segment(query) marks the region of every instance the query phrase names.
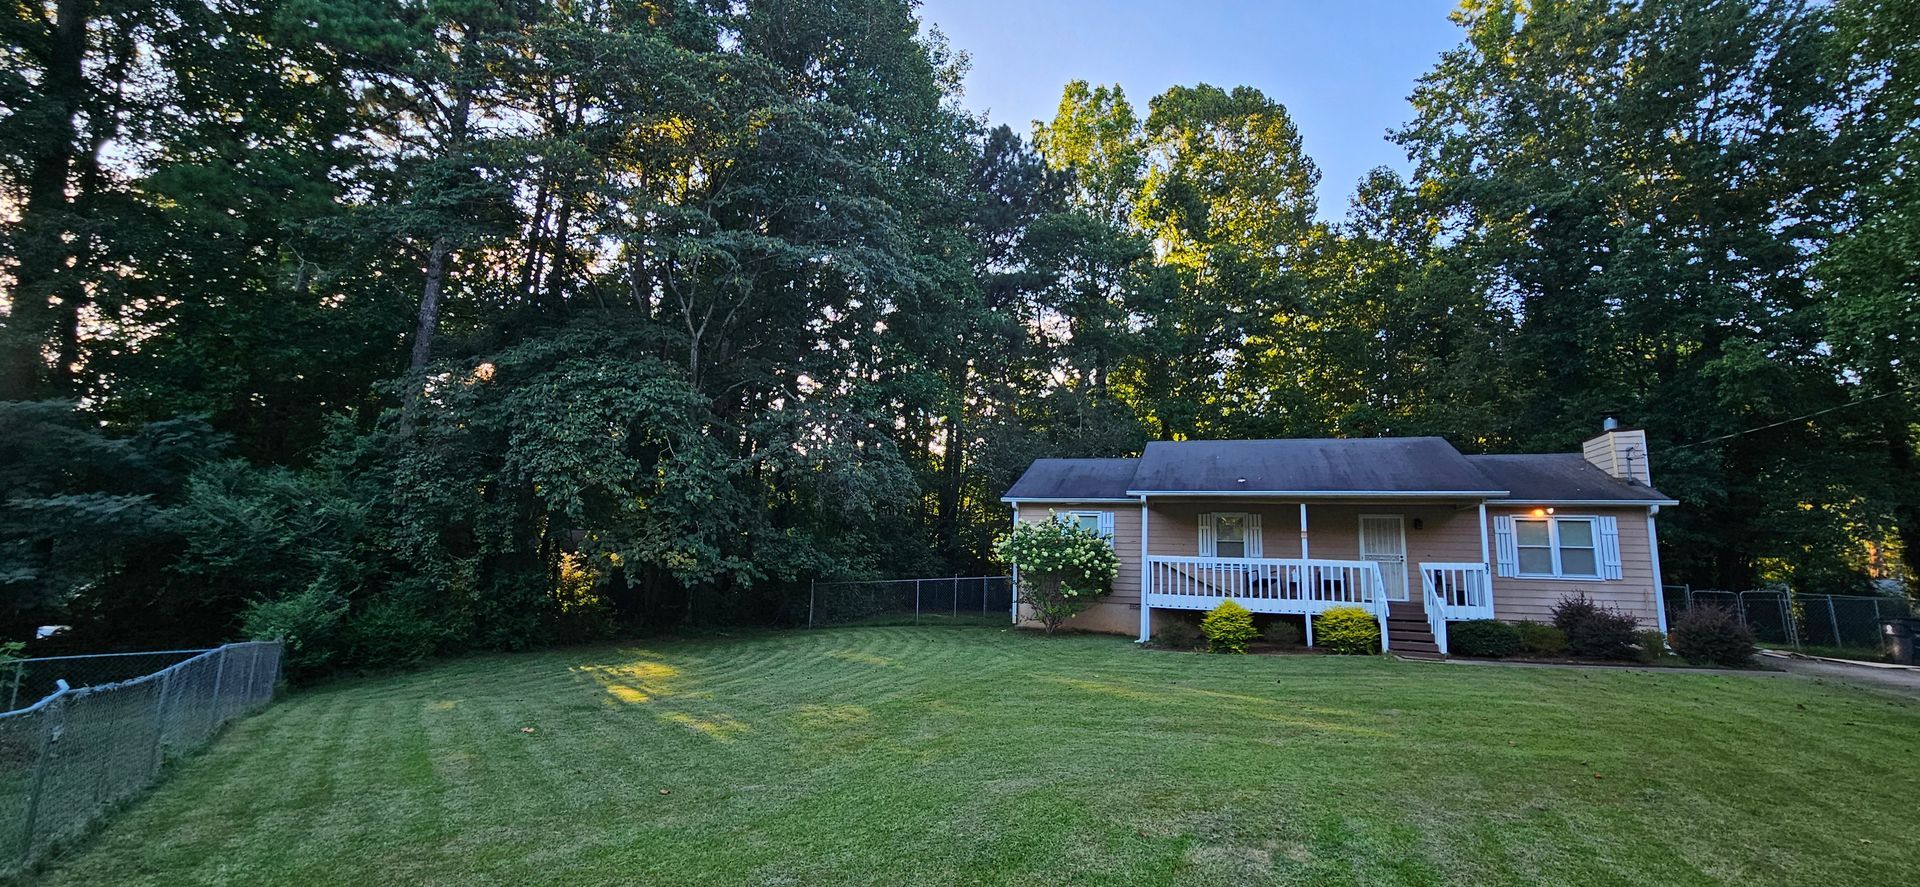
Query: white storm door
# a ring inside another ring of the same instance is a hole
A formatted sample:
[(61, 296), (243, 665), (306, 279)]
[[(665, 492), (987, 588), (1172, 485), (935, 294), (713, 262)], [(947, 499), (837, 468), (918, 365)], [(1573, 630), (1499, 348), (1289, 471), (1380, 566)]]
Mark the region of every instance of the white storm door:
[(1410, 593), (1404, 520), (1402, 515), (1361, 515), (1360, 520), (1360, 558), (1365, 561), (1372, 561), (1378, 563), (1384, 582), (1386, 595), (1390, 600), (1407, 601)]

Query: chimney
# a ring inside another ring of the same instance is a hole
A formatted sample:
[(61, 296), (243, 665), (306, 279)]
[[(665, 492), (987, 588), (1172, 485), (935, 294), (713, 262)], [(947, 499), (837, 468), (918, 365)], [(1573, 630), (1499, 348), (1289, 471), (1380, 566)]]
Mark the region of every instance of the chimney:
[(1612, 476), (1647, 486), (1651, 485), (1645, 432), (1638, 429), (1622, 429), (1617, 419), (1610, 416), (1604, 420), (1601, 434), (1583, 443), (1583, 456), (1590, 462)]

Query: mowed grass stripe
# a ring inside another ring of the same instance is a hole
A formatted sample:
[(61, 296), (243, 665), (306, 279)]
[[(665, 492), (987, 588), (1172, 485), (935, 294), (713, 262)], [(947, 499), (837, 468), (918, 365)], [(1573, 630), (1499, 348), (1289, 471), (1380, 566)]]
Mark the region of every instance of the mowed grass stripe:
[(1835, 884), (1888, 880), (1920, 863), (1906, 827), (1920, 708), (1911, 702), (1785, 678), (1478, 668), (1329, 657), (1212, 657), (1141, 650), (1117, 637), (1041, 637), (993, 628), (876, 627), (660, 641), (461, 659), (409, 674), (341, 681), (291, 696), (233, 731), (46, 874), (49, 884), (896, 884), (900, 883)]

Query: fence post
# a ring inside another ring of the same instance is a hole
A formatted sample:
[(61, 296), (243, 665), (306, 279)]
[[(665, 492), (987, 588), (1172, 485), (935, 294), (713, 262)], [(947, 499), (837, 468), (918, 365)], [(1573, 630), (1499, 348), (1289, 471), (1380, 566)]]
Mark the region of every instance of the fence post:
[(170, 667), (163, 672), (159, 681), (159, 694), (156, 701), (154, 717), (156, 722), (155, 731), (153, 763), (153, 770), (156, 775), (164, 763), (164, 753), (170, 694), (174, 670)]
[(250, 712), (252, 708), (258, 662), (259, 646), (251, 644), (247, 647), (249, 651), (247, 679), (244, 700), (244, 709)]
[(224, 645), (215, 651), (214, 656), (210, 658), (214, 664), (215, 677), (209, 705), (213, 718), (213, 726), (216, 727), (225, 720), (222, 710), (223, 695), (222, 690), (227, 652), (228, 648)]
[(983, 620), (987, 613), (987, 608), (988, 586), (987, 577), (980, 577), (980, 596), (981, 612)]
[(48, 705), (38, 748), (34, 774), (27, 798), (27, 809), (23, 818), (21, 860), (23, 864), (32, 860), (37, 826), (37, 817), (51, 755), (53, 737), (58, 728), (57, 719), (63, 725), (66, 699), (64, 695), (65, 687), (64, 681), (57, 683), (56, 697)]
[(24, 660), (14, 662), (14, 677), (8, 710), (12, 711), (18, 708), (18, 696), (24, 673)]
[(958, 609), (958, 584), (959, 578), (956, 573), (952, 578), (952, 595), (953, 615), (957, 621)]
[(1797, 650), (1801, 649), (1802, 643), (1790, 594), (1782, 592), (1777, 599), (1782, 612), (1783, 621), (1787, 628), (1791, 640)]
[(922, 580), (915, 578), (915, 625), (919, 624), (921, 608), (921, 592)]
[(813, 627), (814, 623), (814, 619), (817, 579), (810, 579), (809, 584), (809, 590), (808, 627)]
[(1845, 646), (1842, 640), (1839, 632), (1836, 613), (1832, 595), (1826, 595), (1827, 608), (1829, 612), (1833, 640), (1834, 646), (1839, 647)]

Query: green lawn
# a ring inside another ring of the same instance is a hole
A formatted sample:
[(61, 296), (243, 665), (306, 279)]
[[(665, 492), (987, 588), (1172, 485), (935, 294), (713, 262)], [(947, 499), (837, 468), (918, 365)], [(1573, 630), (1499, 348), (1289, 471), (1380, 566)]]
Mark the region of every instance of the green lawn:
[(1913, 834), (1920, 705), (1789, 677), (1480, 667), (1332, 657), (1219, 657), (1140, 650), (1118, 637), (1046, 638), (992, 628), (855, 628), (469, 658), (413, 674), (342, 682), (295, 694), (238, 727), (46, 874), (52, 884), (548, 884), (1311, 883), (1894, 884), (1920, 868)]

